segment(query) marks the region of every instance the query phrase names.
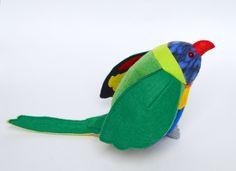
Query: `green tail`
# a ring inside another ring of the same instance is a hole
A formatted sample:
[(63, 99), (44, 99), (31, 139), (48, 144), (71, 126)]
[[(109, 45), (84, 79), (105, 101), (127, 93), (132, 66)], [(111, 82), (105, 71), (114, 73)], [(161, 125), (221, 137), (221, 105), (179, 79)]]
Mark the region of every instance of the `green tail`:
[(12, 119), (8, 121), (9, 123), (19, 127), (35, 131), (42, 132), (55, 133), (76, 134), (91, 134), (89, 133), (95, 134), (99, 134), (104, 121), (106, 117), (106, 114), (101, 116), (93, 117), (83, 120), (68, 120), (50, 117), (38, 117), (21, 115), (16, 118), (17, 119)]

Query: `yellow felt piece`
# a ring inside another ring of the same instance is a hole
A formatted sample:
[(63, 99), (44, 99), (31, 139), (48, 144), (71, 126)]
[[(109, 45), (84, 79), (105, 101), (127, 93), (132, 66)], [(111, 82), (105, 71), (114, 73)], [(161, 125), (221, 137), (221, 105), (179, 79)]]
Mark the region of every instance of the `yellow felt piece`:
[(183, 94), (180, 101), (178, 109), (183, 109), (181, 108), (185, 107), (186, 103), (187, 103), (188, 95), (190, 90), (190, 86), (186, 86), (184, 90)]
[(156, 59), (157, 59), (161, 66), (165, 71), (169, 73), (181, 82), (185, 84), (186, 84), (186, 81), (183, 73), (178, 63), (172, 54), (167, 45), (168, 44), (164, 44), (164, 45), (159, 46), (155, 48), (152, 50)]
[(108, 82), (108, 86), (114, 90), (112, 91), (116, 91), (117, 88), (121, 80), (124, 76), (126, 72), (125, 73), (119, 74), (118, 74), (115, 76), (111, 76), (110, 80)]

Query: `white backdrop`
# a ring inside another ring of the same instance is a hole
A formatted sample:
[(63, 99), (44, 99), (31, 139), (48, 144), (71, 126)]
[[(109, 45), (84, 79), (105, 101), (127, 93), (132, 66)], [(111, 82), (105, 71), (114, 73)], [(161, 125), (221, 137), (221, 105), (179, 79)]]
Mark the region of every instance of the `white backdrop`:
[[(167, 171), (180, 170), (213, 171), (220, 170), (235, 171), (236, 135), (235, 91), (236, 81), (235, 72), (236, 54), (235, 50), (236, 10), (236, 3), (232, 0), (200, 0), (196, 1), (180, 0), (174, 2), (153, 0), (121, 0), (117, 1), (101, 0), (97, 1), (87, 0), (2, 0), (0, 11), (0, 131), (0, 171), (40, 171), (91, 170), (116, 171), (144, 170)], [(181, 139), (177, 140), (166, 138), (150, 148), (143, 150), (137, 150), (119, 151), (112, 147), (99, 141), (94, 137), (52, 135), (31, 133), (14, 127), (5, 122), (10, 118), (15, 118), (18, 114), (45, 115), (71, 119), (81, 119), (105, 113), (110, 109), (110, 99), (106, 100), (99, 99), (99, 93), (103, 80), (113, 66), (126, 57), (135, 53), (151, 49), (160, 44), (175, 40), (194, 42), (200, 39), (208, 39), (215, 43), (216, 48), (205, 54), (203, 58), (201, 71), (191, 90), (188, 104), (179, 125), (181, 130)]]

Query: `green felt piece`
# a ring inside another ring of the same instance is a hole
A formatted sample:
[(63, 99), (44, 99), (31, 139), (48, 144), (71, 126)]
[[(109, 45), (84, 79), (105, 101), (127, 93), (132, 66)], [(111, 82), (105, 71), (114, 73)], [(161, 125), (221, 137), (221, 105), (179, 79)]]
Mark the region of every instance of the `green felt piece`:
[(83, 134), (92, 133), (97, 134), (99, 133), (104, 120), (106, 116), (106, 115), (99, 116), (90, 118), (83, 120), (69, 120), (61, 119), (50, 117), (37, 117), (21, 115), (18, 118), (9, 120), (8, 122), (16, 126), (27, 129), (35, 131), (52, 133), (56, 133), (75, 134), (73, 133), (79, 134)]
[(129, 87), (144, 77), (156, 71), (161, 69), (161, 67), (157, 60), (156, 60), (154, 55), (152, 51), (150, 51), (147, 53), (140, 59), (128, 70), (124, 77), (121, 81), (114, 95), (113, 96), (112, 103), (114, 103), (121, 94)]
[(156, 59), (158, 60), (161, 66), (164, 70), (172, 75), (177, 79), (183, 83), (184, 84), (186, 84), (186, 81), (183, 73), (178, 63), (168, 47), (168, 45), (166, 44), (164, 44), (157, 47), (152, 50)]
[(108, 115), (105, 120), (103, 127), (100, 134), (100, 140), (114, 145), (119, 149), (138, 148), (144, 148), (149, 146), (153, 144), (163, 137), (167, 132), (170, 128), (176, 116), (177, 111), (180, 98), (182, 94), (183, 90), (183, 84), (164, 70), (159, 70), (147, 76), (139, 81), (135, 84), (128, 88), (117, 100), (112, 107)]

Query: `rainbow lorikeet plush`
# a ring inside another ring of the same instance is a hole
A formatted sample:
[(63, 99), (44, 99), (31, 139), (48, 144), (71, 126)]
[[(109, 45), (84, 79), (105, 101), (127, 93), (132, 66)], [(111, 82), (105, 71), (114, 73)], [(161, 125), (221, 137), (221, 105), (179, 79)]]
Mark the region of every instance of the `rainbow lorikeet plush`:
[(102, 98), (113, 97), (110, 111), (106, 114), (99, 116), (93, 117), (83, 120), (68, 120), (49, 117), (37, 117), (21, 115), (18, 118), (9, 120), (10, 123), (16, 126), (36, 131), (43, 132), (74, 134), (94, 134), (98, 135), (100, 140), (106, 143), (112, 144), (119, 149), (138, 148), (143, 148), (151, 146), (164, 136), (168, 136), (174, 138), (179, 138), (179, 130), (177, 126), (179, 120), (183, 112), (191, 85), (199, 72), (203, 53), (215, 47), (212, 42), (206, 40), (202, 40), (192, 44), (179, 41), (170, 42), (159, 46), (149, 51), (134, 55), (127, 58), (114, 67), (104, 81), (100, 95)]

